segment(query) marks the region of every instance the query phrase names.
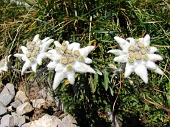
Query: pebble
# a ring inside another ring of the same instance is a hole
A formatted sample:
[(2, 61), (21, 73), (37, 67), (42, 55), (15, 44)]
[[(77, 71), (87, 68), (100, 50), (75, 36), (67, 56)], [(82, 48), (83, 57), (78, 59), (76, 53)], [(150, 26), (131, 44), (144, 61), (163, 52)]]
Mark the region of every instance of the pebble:
[(0, 102), (1, 102), (6, 106), (11, 102), (14, 97), (15, 93), (14, 86), (13, 84), (8, 83), (3, 89), (1, 93), (0, 94)]
[(15, 100), (19, 100), (20, 101), (23, 103), (27, 102), (28, 101), (28, 97), (26, 96), (25, 92), (21, 91), (19, 91), (16, 93)]
[(20, 115), (21, 115), (31, 112), (33, 109), (32, 105), (28, 102), (25, 102), (25, 103), (17, 107), (16, 112)]
[(13, 121), (13, 117), (11, 115), (7, 114), (8, 115), (4, 115), (1, 119), (1, 122), (0, 127), (13, 127), (14, 125)]
[(13, 115), (6, 114), (8, 115), (4, 115), (1, 119), (1, 122), (0, 127), (12, 127), (16, 126), (20, 127), (21, 125), (25, 123), (25, 116), (20, 116), (19, 114), (13, 113), (11, 114)]
[(14, 112), (12, 114), (14, 122), (13, 120), (13, 122), (15, 126), (19, 126), (19, 127), (25, 123), (26, 121), (25, 116), (22, 116)]

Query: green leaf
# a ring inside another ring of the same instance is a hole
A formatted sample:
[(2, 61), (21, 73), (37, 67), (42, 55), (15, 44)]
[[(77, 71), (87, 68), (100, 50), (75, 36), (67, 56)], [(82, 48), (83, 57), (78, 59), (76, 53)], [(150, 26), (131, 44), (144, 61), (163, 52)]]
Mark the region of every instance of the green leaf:
[(149, 106), (146, 104), (145, 103), (144, 110), (144, 111), (148, 111), (149, 110)]
[(111, 87), (109, 85), (110, 92), (113, 97), (113, 91)]
[(102, 72), (98, 69), (96, 69), (96, 71), (98, 75), (102, 75)]
[(28, 77), (27, 76), (28, 82), (26, 84), (26, 88), (28, 88), (30, 83), (29, 80), (33, 78), (35, 74), (33, 71)]
[(108, 85), (109, 87), (108, 83), (109, 84), (108, 72), (104, 70), (101, 72), (103, 72), (104, 78), (104, 82), (102, 82), (103, 85), (106, 91), (108, 90)]
[(94, 93), (96, 90), (98, 82), (98, 74), (94, 74), (94, 80), (92, 81), (94, 81), (92, 85), (92, 92)]
[(153, 0), (151, 1), (155, 3), (153, 4), (156, 4), (162, 2), (164, 0)]
[(48, 77), (48, 73), (44, 75), (43, 75), (41, 79), (40, 77), (39, 83), (41, 83), (45, 81), (45, 79), (46, 81)]

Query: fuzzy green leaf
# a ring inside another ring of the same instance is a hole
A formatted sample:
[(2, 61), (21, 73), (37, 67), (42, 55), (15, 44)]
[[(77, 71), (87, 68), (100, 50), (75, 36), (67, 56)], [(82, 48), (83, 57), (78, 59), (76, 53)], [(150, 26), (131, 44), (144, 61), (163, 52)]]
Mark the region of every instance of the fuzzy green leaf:
[(92, 92), (94, 93), (96, 90), (98, 82), (98, 74), (94, 74), (94, 80), (92, 81), (94, 81), (92, 85)]
[(104, 78), (104, 82), (102, 82), (103, 85), (106, 91), (108, 90), (109, 83), (108, 72), (104, 70), (101, 72), (103, 72)]

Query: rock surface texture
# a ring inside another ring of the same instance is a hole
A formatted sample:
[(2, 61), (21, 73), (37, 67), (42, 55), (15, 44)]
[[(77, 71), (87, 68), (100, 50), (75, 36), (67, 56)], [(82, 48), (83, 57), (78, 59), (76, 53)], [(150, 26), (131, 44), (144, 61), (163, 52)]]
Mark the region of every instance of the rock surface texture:
[(19, 91), (16, 93), (15, 100), (18, 100), (22, 102), (23, 103), (27, 102), (28, 100), (28, 98), (24, 92), (20, 91)]
[(51, 91), (47, 88), (43, 87), (39, 88), (38, 86), (32, 87), (31, 87), (34, 91), (26, 94), (25, 89), (18, 89), (20, 90), (15, 89), (13, 84), (7, 83), (4, 87), (0, 93), (0, 127), (78, 127), (76, 126), (76, 122), (74, 119), (71, 115), (65, 115), (64, 112), (64, 107), (62, 103), (59, 99), (52, 97), (52, 95), (48, 92)]
[(5, 107), (0, 101), (0, 115), (2, 115), (6, 113), (7, 113), (7, 107)]
[(31, 112), (33, 109), (32, 105), (28, 102), (25, 102), (25, 103), (17, 107), (16, 112), (21, 115)]
[(23, 124), (25, 123), (25, 116), (20, 116), (19, 114), (13, 113), (11, 114), (13, 115), (6, 114), (8, 115), (6, 115), (1, 118), (1, 122), (0, 127), (14, 127), (15, 126), (19, 127)]
[(6, 106), (11, 102), (14, 97), (15, 93), (14, 86), (13, 84), (8, 83), (3, 89), (0, 94), (0, 102)]
[(27, 123), (21, 126), (24, 127), (77, 127), (76, 125), (76, 121), (74, 119), (71, 115), (68, 115), (61, 120), (58, 118), (57, 117), (46, 114), (45, 115), (37, 120)]
[(27, 123), (21, 126), (24, 127), (58, 127), (59, 122), (61, 122), (60, 119), (56, 118), (58, 117), (47, 115), (49, 114), (45, 114), (45, 115), (37, 120)]

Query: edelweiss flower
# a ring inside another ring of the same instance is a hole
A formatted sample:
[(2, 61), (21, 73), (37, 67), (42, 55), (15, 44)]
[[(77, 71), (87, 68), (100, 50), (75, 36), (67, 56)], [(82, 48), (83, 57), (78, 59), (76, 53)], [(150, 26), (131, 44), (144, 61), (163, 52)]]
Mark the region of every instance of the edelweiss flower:
[(11, 55), (7, 56), (6, 56), (4, 60), (3, 58), (0, 62), (0, 73), (3, 71), (7, 71), (8, 69), (8, 62)]
[(36, 72), (37, 63), (39, 65), (43, 64), (42, 63), (42, 59), (46, 58), (46, 50), (47, 50), (49, 46), (54, 40), (49, 38), (49, 37), (44, 38), (46, 39), (40, 40), (39, 38), (39, 34), (38, 34), (34, 36), (33, 41), (27, 43), (26, 48), (25, 46), (21, 46), (21, 47), (23, 54), (14, 54), (14, 56), (20, 58), (24, 61), (25, 61), (25, 62), (22, 68), (21, 74), (23, 75), (26, 70), (30, 67), (32, 68), (33, 72)]
[(50, 53), (46, 56), (52, 60), (47, 66), (50, 69), (55, 69), (56, 73), (55, 74), (53, 85), (53, 89), (55, 90), (63, 79), (66, 78), (69, 80), (70, 84), (74, 84), (75, 80), (75, 73), (78, 72), (83, 73), (87, 72), (94, 73), (96, 72), (88, 65), (84, 63), (90, 63), (93, 61), (89, 58), (87, 58), (87, 56), (93, 49), (94, 51), (94, 46), (89, 46), (80, 49), (80, 44), (75, 42), (70, 44), (69, 43), (68, 41), (64, 41), (62, 44), (62, 45), (57, 41), (54, 42), (56, 49), (49, 50), (48, 53)]
[[(157, 51), (157, 48), (155, 47), (150, 47), (150, 36), (147, 34), (144, 38), (140, 38), (137, 40), (136, 40), (132, 38), (127, 38), (127, 40), (125, 40), (122, 38), (116, 36), (114, 38), (118, 43), (120, 46), (122, 50), (114, 49), (107, 52), (109, 52), (115, 54), (117, 57), (114, 58), (114, 61), (119, 62), (126, 63), (125, 72), (124, 77), (126, 78), (133, 72), (134, 72), (141, 77), (142, 80), (146, 83), (148, 83), (148, 76), (147, 69), (151, 70), (157, 73), (162, 75), (164, 74), (162, 70), (153, 62), (159, 60), (163, 60), (163, 59), (160, 55), (156, 54), (153, 53)], [(128, 42), (129, 41), (131, 42)]]

